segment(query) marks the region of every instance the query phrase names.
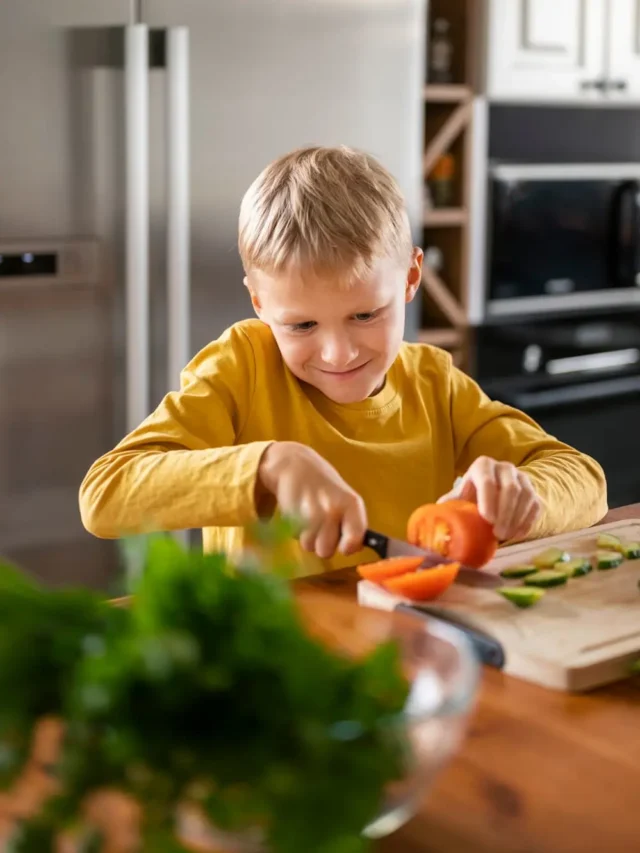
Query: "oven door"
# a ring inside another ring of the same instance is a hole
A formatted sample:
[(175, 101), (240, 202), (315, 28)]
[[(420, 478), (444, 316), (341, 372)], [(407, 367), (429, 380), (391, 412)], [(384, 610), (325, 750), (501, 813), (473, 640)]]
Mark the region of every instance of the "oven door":
[(544, 430), (558, 439), (595, 458), (603, 467), (607, 479), (609, 507), (613, 508), (640, 501), (640, 464), (638, 464), (640, 427), (640, 375), (627, 375), (614, 378), (585, 381), (542, 388), (494, 391), (491, 395), (529, 414)]
[(531, 313), (631, 305), (640, 301), (640, 164), (563, 165), (495, 165), (491, 171), (491, 230), (487, 314), (488, 318)]

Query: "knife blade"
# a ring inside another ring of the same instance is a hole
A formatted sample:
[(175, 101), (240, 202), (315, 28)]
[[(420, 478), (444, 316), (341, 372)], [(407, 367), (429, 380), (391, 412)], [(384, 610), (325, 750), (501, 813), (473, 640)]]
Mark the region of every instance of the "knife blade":
[[(444, 557), (438, 553), (417, 547), (403, 540), (387, 536), (376, 531), (368, 529), (365, 533), (364, 545), (372, 549), (383, 559), (404, 556), (423, 556), (423, 562), (419, 568), (421, 570), (428, 570), (436, 566), (457, 561)], [(481, 570), (461, 565), (454, 582), (467, 586), (491, 589), (501, 586), (504, 582), (500, 577)]]
[(505, 651), (501, 643), (494, 637), (469, 624), (463, 619), (448, 611), (444, 613), (423, 603), (412, 602), (414, 603), (399, 604), (395, 606), (394, 610), (429, 619), (439, 619), (461, 631), (470, 641), (481, 663), (501, 670), (504, 666), (506, 659)]

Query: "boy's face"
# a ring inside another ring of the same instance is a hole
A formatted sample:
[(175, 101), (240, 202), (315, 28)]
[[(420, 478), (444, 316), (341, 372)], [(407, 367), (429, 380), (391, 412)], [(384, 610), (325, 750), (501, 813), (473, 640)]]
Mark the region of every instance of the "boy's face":
[(250, 290), (253, 304), (260, 319), (270, 327), (286, 364), (297, 378), (317, 388), (330, 399), (342, 404), (362, 401), (382, 389), (387, 371), (397, 356), (403, 338), (406, 304), (413, 299), (420, 283), (423, 252), (415, 248), (410, 265), (401, 267), (396, 259), (383, 258), (360, 280), (347, 287), (337, 285), (335, 281), (299, 269), (273, 276), (257, 270), (251, 272), (245, 282)]

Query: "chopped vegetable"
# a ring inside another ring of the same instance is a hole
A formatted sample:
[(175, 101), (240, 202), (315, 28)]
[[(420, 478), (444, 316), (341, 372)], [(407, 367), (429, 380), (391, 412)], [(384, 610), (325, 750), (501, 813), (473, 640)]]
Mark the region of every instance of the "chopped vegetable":
[(533, 575), (528, 576), (523, 581), (525, 585), (545, 588), (558, 586), (566, 583), (568, 579), (568, 573), (554, 569), (549, 569), (540, 571)]
[(549, 548), (535, 557), (533, 562), (537, 568), (551, 568), (560, 562), (566, 562), (570, 560), (570, 555), (566, 552), (557, 548)]
[(631, 560), (640, 559), (640, 544), (633, 542), (631, 543), (623, 543), (622, 549), (622, 553), (626, 560)]
[(454, 582), (460, 567), (460, 563), (449, 563), (414, 572), (384, 581), (382, 585), (391, 592), (397, 595), (417, 601), (423, 601), (435, 599), (443, 593)]
[(538, 588), (516, 587), (500, 587), (496, 591), (505, 598), (520, 608), (528, 608), (540, 600), (545, 594), (544, 589)]
[(597, 552), (596, 557), (598, 569), (603, 570), (612, 569), (618, 567), (623, 561), (623, 557), (619, 552), (602, 550)]
[(577, 558), (564, 562), (560, 562), (555, 564), (554, 568), (565, 573), (570, 577), (576, 577), (583, 576), (592, 571), (592, 566), (589, 560), (585, 558)]
[(405, 556), (401, 556), (360, 565), (357, 569), (359, 575), (363, 578), (370, 581), (379, 583), (384, 580), (408, 573), (415, 572), (425, 559), (421, 556), (413, 557)]
[(535, 565), (526, 564), (522, 564), (506, 568), (500, 573), (503, 578), (510, 579), (516, 579), (525, 577), (539, 571)]
[(407, 535), (409, 542), (420, 547), (434, 551), (444, 556), (474, 568), (480, 568), (491, 560), (495, 553), (498, 543), (491, 526), (480, 514), (476, 505), (472, 502), (459, 500), (452, 500), (437, 504), (428, 504), (418, 507), (409, 518)]
[(601, 533), (597, 539), (597, 547), (600, 549), (616, 551), (622, 552), (622, 541), (617, 537), (608, 533)]

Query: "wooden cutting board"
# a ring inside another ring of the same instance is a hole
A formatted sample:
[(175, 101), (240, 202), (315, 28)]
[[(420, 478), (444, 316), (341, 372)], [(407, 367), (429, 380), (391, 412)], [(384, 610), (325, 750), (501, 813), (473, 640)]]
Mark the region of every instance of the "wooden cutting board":
[[(447, 613), (496, 638), (504, 648), (506, 660), (504, 671), (513, 676), (557, 690), (576, 692), (588, 690), (627, 677), (632, 663), (640, 658), (640, 560), (624, 561), (618, 568), (606, 570), (595, 569), (586, 576), (571, 579), (563, 586), (549, 589), (540, 601), (528, 609), (519, 609), (494, 591), (454, 584), (437, 601), (429, 602), (429, 607), (446, 617)], [(624, 520), (596, 526), (585, 530), (502, 548), (485, 570), (496, 574), (511, 565), (531, 562), (536, 555), (551, 546), (559, 547), (574, 556), (593, 557), (597, 549), (596, 538), (602, 532), (609, 532), (627, 541), (640, 542), (640, 520)], [(406, 601), (365, 580), (358, 583), (358, 600), (361, 605), (390, 610)], [(504, 586), (518, 586), (522, 581), (505, 579)]]

